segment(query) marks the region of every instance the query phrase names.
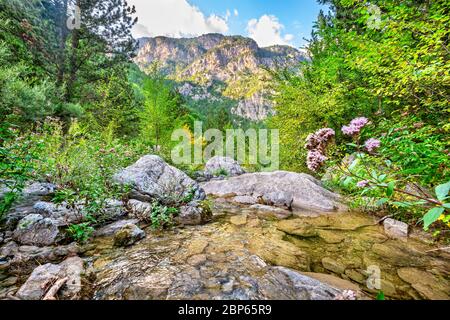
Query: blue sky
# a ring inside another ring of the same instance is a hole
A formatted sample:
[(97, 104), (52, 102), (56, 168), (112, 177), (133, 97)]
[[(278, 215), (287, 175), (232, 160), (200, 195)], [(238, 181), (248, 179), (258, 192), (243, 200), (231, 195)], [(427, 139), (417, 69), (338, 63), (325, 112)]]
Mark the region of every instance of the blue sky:
[(264, 15), (274, 15), (284, 27), (282, 34), (291, 34), (294, 36), (292, 43), (297, 46), (304, 44), (303, 38), (309, 38), (313, 24), (321, 8), (325, 7), (320, 5), (314, 0), (282, 0), (278, 1), (270, 0), (229, 0), (225, 1), (215, 0), (192, 0), (189, 2), (196, 6), (207, 15), (215, 13), (226, 15), (227, 8), (232, 13), (234, 9), (238, 9), (238, 16), (236, 17), (232, 14), (229, 19), (230, 34), (235, 34), (248, 35), (247, 28), (248, 22), (252, 19), (258, 19)]
[(133, 31), (135, 37), (162, 35), (176, 37), (190, 37), (212, 32), (217, 32), (229, 35), (238, 35), (249, 36), (255, 39), (261, 47), (276, 44), (286, 44), (301, 48), (305, 43), (304, 38), (309, 38), (313, 23), (316, 19), (320, 9), (327, 9), (319, 5), (315, 0), (193, 0), (129, 0), (129, 3), (136, 6), (139, 22)]

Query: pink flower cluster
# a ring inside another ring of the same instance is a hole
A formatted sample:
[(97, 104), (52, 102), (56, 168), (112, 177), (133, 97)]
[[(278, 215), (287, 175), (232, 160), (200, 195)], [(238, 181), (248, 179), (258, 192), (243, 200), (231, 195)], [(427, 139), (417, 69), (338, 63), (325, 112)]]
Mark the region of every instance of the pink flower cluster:
[(372, 138), (371, 138), (365, 142), (365, 147), (369, 153), (371, 153), (380, 147), (381, 143), (380, 140)]
[(323, 164), (327, 159), (325, 155), (327, 146), (332, 139), (333, 139), (335, 135), (335, 130), (328, 128), (324, 128), (319, 130), (315, 133), (308, 135), (305, 147), (308, 151), (307, 160), (307, 164), (308, 168), (312, 171), (317, 171)]
[(362, 180), (364, 181), (360, 181), (357, 183), (357, 187), (360, 188), (364, 188), (368, 186), (369, 186), (369, 181), (367, 180)]
[(360, 117), (352, 120), (348, 126), (343, 126), (342, 129), (343, 134), (351, 136), (354, 136), (360, 133), (361, 129), (369, 123), (368, 119), (364, 117)]

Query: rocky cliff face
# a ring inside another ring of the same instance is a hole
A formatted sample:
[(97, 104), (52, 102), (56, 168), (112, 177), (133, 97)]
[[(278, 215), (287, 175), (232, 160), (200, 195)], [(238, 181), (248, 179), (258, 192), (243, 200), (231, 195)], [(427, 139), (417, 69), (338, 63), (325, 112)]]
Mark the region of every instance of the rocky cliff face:
[(274, 46), (260, 49), (253, 39), (237, 36), (226, 36), (219, 34), (208, 34), (195, 38), (187, 38), (177, 39), (164, 37), (144, 38), (139, 39), (139, 48), (135, 61), (140, 68), (145, 71), (154, 63), (158, 63), (160, 70), (172, 79), (179, 83), (180, 93), (194, 100), (223, 99), (231, 99), (235, 101), (234, 114), (253, 120), (262, 120), (272, 112), (273, 103), (270, 98), (269, 74), (266, 69), (287, 68), (296, 66), (299, 62), (307, 58), (303, 53), (289, 46)]

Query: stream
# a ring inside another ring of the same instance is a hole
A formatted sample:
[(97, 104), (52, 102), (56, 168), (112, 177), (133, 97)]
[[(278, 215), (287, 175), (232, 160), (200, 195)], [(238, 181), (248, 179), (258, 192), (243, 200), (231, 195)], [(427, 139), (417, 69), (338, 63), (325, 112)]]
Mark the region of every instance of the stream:
[[(289, 268), (337, 288), (356, 291), (359, 299), (374, 299), (381, 290), (387, 299), (450, 299), (450, 253), (435, 249), (420, 233), (413, 233), (407, 241), (389, 239), (375, 217), (356, 212), (326, 213), (297, 212), (293, 217), (281, 220), (264, 211), (228, 203), (219, 199), (213, 204), (213, 221), (207, 224), (155, 232), (148, 226), (146, 238), (127, 248), (113, 247), (113, 239), (109, 237), (97, 238), (85, 248), (82, 258), (89, 264), (86, 280), (90, 289), (85, 291), (83, 298), (96, 299), (294, 299), (311, 298), (311, 290), (295, 290), (295, 286), (287, 285)], [(374, 270), (380, 274), (380, 281), (368, 286), (368, 279)]]

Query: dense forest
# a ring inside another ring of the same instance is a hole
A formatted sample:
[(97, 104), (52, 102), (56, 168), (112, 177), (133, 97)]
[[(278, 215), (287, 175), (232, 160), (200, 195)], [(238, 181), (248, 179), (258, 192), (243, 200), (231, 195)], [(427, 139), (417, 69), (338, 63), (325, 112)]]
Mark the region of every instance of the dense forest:
[[(328, 187), (348, 195), (354, 208), (387, 213), (407, 222), (432, 227), (435, 235), (446, 236), (450, 222), (448, 194), (450, 187), (450, 127), (449, 122), (450, 78), (449, 47), (450, 3), (446, 0), (373, 0), (369, 6), (363, 0), (320, 0), (331, 9), (319, 15), (308, 45), (310, 60), (301, 63), (298, 70), (280, 70), (274, 74), (273, 84), (276, 113), (262, 124), (245, 124), (245, 126), (265, 126), (280, 130), (281, 169), (312, 174), (324, 180)], [(136, 22), (135, 9), (122, 0), (0, 0), (0, 181), (7, 190), (0, 202), (0, 216), (5, 215), (19, 196), (27, 181), (49, 181), (59, 186), (53, 201), (73, 203), (83, 202), (94, 217), (107, 199), (121, 197), (124, 191), (111, 182), (111, 175), (148, 153), (159, 154), (170, 164), (171, 134), (177, 127), (191, 131), (195, 120), (203, 120), (205, 128), (230, 129), (236, 121), (224, 106), (194, 109), (155, 68), (144, 75), (132, 61), (137, 45), (130, 32)], [(81, 9), (79, 21), (68, 16), (75, 4)], [(189, 173), (199, 168), (192, 166), (181, 168)], [(74, 227), (89, 229), (89, 221)]]

